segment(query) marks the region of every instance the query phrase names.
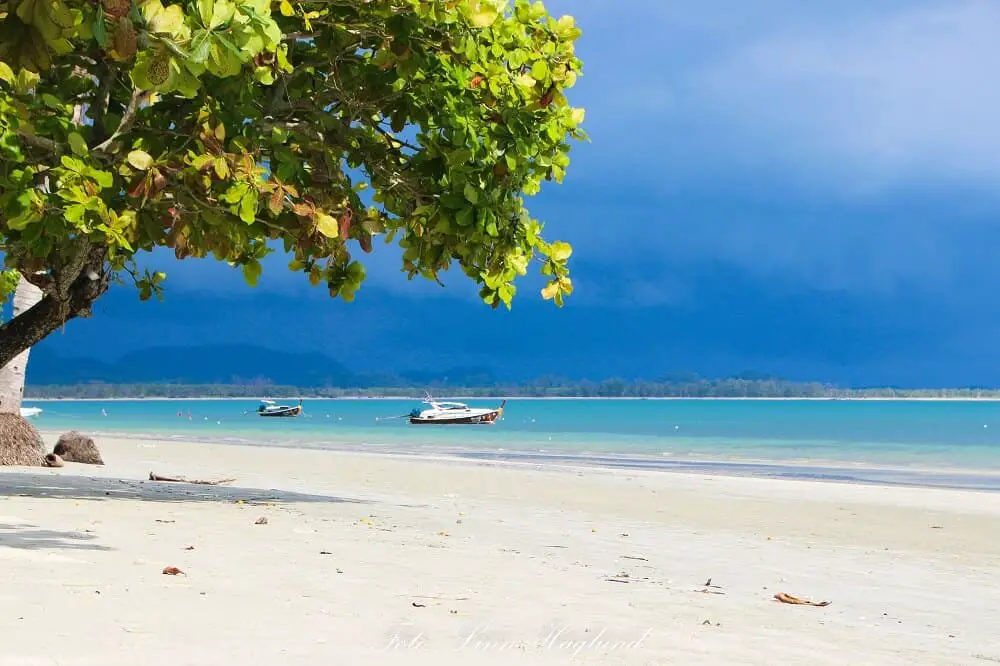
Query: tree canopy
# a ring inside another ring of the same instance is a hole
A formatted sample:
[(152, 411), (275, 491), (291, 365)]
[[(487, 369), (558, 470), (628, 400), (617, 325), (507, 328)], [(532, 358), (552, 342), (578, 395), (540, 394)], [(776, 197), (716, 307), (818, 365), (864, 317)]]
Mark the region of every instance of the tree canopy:
[(540, 2), (494, 0), (207, 0), (0, 0), (0, 238), (6, 269), (18, 271), (46, 294), (38, 306), (0, 326), (0, 366), (71, 318), (90, 315), (92, 303), (115, 281), (134, 282), (144, 300), (161, 293), (164, 273), (137, 268), (136, 253), (168, 246), (178, 258), (211, 256), (240, 267), (248, 284), (257, 284), (263, 257), (278, 247), (291, 257), (289, 268), (350, 301), (366, 275), (355, 248), (370, 253), (375, 236), (400, 246), (406, 274), (436, 280), (454, 261), (479, 287), (488, 306), (511, 305), (517, 279), (535, 259), (548, 279), (541, 296), (559, 303), (573, 290), (567, 267), (571, 246), (542, 239), (542, 225), (528, 214), (523, 199), (538, 192), (544, 181), (563, 181), (571, 141), (583, 139), (583, 110), (571, 107), (564, 95), (582, 72), (573, 46), (580, 33), (572, 17), (552, 18)]

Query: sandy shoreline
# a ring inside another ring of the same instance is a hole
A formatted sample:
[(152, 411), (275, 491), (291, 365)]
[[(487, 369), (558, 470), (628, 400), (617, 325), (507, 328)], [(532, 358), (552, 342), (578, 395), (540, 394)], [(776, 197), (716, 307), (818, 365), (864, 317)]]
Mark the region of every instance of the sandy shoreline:
[[(581, 452), (441, 447), (432, 447), (422, 444), (413, 447), (380, 445), (346, 439), (337, 443), (325, 442), (319, 447), (305, 443), (300, 446), (265, 440), (255, 441), (231, 437), (208, 439), (198, 434), (170, 436), (167, 441), (162, 434), (106, 432), (91, 432), (96, 438), (125, 439), (149, 442), (168, 442), (213, 446), (234, 446), (280, 448), (296, 448), (354, 454), (450, 462), (476, 462), (523, 467), (528, 466), (596, 468), (719, 476), (743, 476), (778, 479), (813, 480), (837, 483), (977, 490), (1000, 493), (1000, 471), (978, 467), (912, 465), (902, 466), (817, 458), (807, 459), (718, 456), (678, 456), (604, 451)], [(54, 439), (61, 433), (57, 430), (39, 429), (44, 436)]]
[[(221, 663), (452, 664), (986, 664), (1000, 661), (993, 588), (1000, 570), (1000, 494), (590, 468), (584, 469), (500, 465), (309, 450), (108, 439), (100, 441), (107, 467), (0, 471), (0, 556), (9, 582), (0, 591), (3, 664), (202, 665)], [(209, 479), (234, 477), (228, 487), (144, 482), (150, 472)], [(778, 591), (834, 603), (826, 608), (782, 605), (771, 598)], [(165, 566), (181, 567), (187, 576), (162, 575)]]

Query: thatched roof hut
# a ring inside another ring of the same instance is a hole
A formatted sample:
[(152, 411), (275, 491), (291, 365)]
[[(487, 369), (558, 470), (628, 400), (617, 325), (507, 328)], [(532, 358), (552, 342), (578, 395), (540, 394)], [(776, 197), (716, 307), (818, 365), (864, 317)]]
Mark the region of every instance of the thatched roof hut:
[(45, 451), (44, 442), (35, 427), (19, 414), (5, 413), (0, 413), (0, 465), (7, 466), (42, 466)]
[(67, 462), (71, 462), (98, 465), (104, 464), (98, 449), (93, 439), (77, 431), (71, 431), (61, 435), (52, 452)]

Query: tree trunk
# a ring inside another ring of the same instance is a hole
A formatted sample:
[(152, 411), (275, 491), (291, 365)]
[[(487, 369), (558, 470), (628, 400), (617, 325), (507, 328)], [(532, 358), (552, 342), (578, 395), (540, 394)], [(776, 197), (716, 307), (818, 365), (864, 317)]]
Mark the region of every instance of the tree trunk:
[(85, 318), (91, 315), (93, 303), (108, 289), (112, 273), (107, 265), (107, 249), (102, 246), (89, 244), (83, 239), (82, 246), (76, 255), (58, 270), (52, 270), (33, 281), (43, 284), (44, 296), (33, 305), (0, 326), (0, 368), (4, 368), (24, 352), (72, 319), (79, 317)]
[[(10, 413), (19, 414), (25, 383), (25, 374), (30, 352), (30, 346), (18, 354), (8, 363), (0, 369), (0, 413)], [(30, 283), (22, 275), (13, 297), (13, 318), (17, 318), (32, 308), (42, 300), (43, 292), (36, 286)]]

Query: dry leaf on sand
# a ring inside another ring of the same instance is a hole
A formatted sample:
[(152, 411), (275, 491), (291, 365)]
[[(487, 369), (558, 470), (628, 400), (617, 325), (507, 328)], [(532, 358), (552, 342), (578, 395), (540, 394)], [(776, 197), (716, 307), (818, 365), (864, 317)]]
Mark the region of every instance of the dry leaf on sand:
[(799, 605), (806, 605), (820, 607), (824, 607), (829, 605), (833, 602), (828, 601), (816, 602), (811, 601), (793, 596), (783, 592), (780, 592), (774, 595), (774, 598), (780, 602), (788, 604)]

